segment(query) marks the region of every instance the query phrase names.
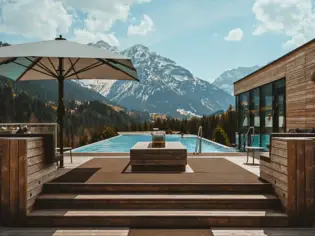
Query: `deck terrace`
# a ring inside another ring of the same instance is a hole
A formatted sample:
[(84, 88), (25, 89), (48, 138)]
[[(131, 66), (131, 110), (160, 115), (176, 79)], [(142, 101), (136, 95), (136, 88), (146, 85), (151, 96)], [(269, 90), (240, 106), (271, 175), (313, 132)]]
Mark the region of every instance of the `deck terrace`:
[(90, 157), (79, 157), (74, 157), (74, 163), (70, 163), (69, 157), (65, 157), (65, 169), (59, 169), (60, 177), (55, 179), (53, 182), (95, 183), (176, 183), (192, 183), (207, 184), (215, 183), (219, 184), (226, 183), (237, 184), (235, 183), (246, 184), (251, 184), (262, 183), (259, 179), (259, 166), (245, 165), (243, 162), (245, 161), (245, 157), (198, 157), (188, 156), (188, 165), (191, 172), (177, 173), (130, 173), (126, 171), (129, 164), (129, 158), (125, 157), (101, 157), (97, 156), (96, 158)]

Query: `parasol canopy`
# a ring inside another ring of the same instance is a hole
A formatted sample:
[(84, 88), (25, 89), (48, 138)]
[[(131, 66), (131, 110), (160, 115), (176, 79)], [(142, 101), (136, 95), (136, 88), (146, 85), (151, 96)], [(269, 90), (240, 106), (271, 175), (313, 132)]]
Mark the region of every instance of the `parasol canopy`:
[[(11, 46), (0, 47), (0, 75), (4, 76), (14, 81), (47, 80), (57, 79), (59, 86), (58, 121), (59, 125), (59, 137), (60, 153), (63, 154), (63, 126), (64, 104), (63, 98), (64, 96), (64, 80), (78, 79), (83, 80), (95, 79), (120, 80), (133, 80), (138, 81), (138, 77), (137, 72), (130, 59), (124, 57), (102, 49), (66, 40), (61, 36), (53, 40), (43, 41), (31, 43), (19, 44)], [(60, 162), (60, 167), (64, 166), (63, 159)]]

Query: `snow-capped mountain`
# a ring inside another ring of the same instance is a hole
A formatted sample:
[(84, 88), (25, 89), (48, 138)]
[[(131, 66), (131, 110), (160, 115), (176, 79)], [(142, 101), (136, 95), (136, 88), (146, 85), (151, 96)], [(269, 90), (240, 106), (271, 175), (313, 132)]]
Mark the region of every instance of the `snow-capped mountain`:
[(101, 48), (114, 53), (118, 53), (118, 54), (120, 53), (118, 48), (114, 46), (112, 46), (107, 43), (103, 41), (98, 41), (96, 44), (90, 43), (87, 45), (93, 46), (99, 48)]
[(225, 91), (233, 95), (233, 83), (238, 80), (246, 76), (259, 69), (261, 67), (257, 66), (254, 66), (250, 67), (240, 67), (230, 70), (228, 70), (221, 74), (212, 84)]
[[(140, 78), (140, 82), (130, 81), (103, 81), (97, 80), (89, 82), (82, 82), (81, 85), (88, 87), (100, 93), (105, 96), (110, 100), (130, 109), (142, 111), (147, 111), (151, 113), (161, 113), (176, 117), (185, 116), (184, 114), (193, 114), (197, 116), (211, 114), (219, 110), (226, 109), (230, 104), (234, 104), (234, 97), (208, 82), (196, 77), (188, 70), (176, 64), (176, 62), (150, 51), (149, 48), (142, 45), (135, 45), (119, 53), (130, 58), (136, 68)], [(113, 51), (117, 53), (119, 49), (110, 47), (107, 43), (101, 41), (91, 45)]]

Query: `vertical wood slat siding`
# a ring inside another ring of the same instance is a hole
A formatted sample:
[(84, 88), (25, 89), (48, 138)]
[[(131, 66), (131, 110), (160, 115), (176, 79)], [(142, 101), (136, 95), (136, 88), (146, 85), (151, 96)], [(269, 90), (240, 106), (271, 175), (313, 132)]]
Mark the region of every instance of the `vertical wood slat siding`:
[(9, 193), (9, 189), (6, 185), (10, 184), (10, 148), (10, 141), (5, 139), (0, 139), (1, 153), (1, 157), (0, 155), (1, 161), (1, 219), (1, 223), (5, 223), (8, 219), (9, 215), (9, 206), (10, 202)]
[[(261, 159), (260, 166), (260, 174), (261, 178), (269, 182), (273, 185), (274, 191), (281, 201), (284, 208), (289, 217), (290, 225), (310, 226), (311, 222), (315, 220), (315, 143), (315, 139), (309, 138), (274, 138), (271, 143), (273, 152), (271, 154), (269, 159)], [(283, 159), (287, 161), (278, 161)], [(281, 157), (277, 156), (281, 153)]]
[(297, 198), (297, 186), (296, 188), (297, 182), (297, 143), (291, 140), (286, 142), (287, 143), (289, 150), (288, 149), (289, 156), (287, 156), (288, 162), (288, 193), (287, 197), (288, 201), (287, 210), (286, 208), (289, 217), (290, 223), (290, 224), (294, 224), (294, 223), (297, 219), (297, 209), (296, 204), (298, 199)]
[(26, 190), (27, 192), (27, 164), (26, 166), (27, 160), (27, 142), (23, 140), (19, 140), (19, 187), (20, 192), (19, 195), (19, 215), (24, 215), (26, 211), (26, 203), (27, 199), (26, 194), (27, 196)]
[(257, 72), (246, 78), (234, 84), (234, 94), (237, 95), (255, 88), (286, 77), (286, 126), (287, 130), (296, 128), (305, 129), (315, 128), (315, 82), (311, 81), (312, 74), (315, 72), (315, 41), (297, 51)]
[[(44, 143), (42, 138), (0, 138), (0, 157), (1, 169), (0, 197), (1, 217), (3, 225), (13, 225), (18, 223), (19, 219), (23, 219), (32, 209), (34, 204), (34, 199), (41, 193), (43, 184), (51, 180), (55, 177), (57, 166), (53, 164), (48, 165), (44, 163), (45, 157), (43, 149)], [(30, 161), (36, 157), (36, 162)]]
[[(29, 140), (27, 144), (27, 166), (26, 164), (27, 170), (27, 181), (26, 179), (27, 184), (26, 195), (26, 212), (27, 214), (31, 212), (34, 206), (35, 201), (34, 200), (42, 191), (43, 184), (55, 178), (56, 170), (57, 169), (56, 164), (45, 164), (45, 156), (44, 143), (42, 139), (40, 143), (39, 141)], [(31, 160), (34, 160), (36, 157), (36, 162), (32, 162)]]
[(19, 164), (18, 154), (19, 148), (18, 144), (19, 144), (18, 140), (13, 140), (15, 141), (10, 141), (10, 148), (9, 146), (10, 152), (10, 172), (9, 179), (10, 177), (9, 185), (10, 183), (9, 191), (10, 205), (9, 203), (10, 209), (10, 214), (15, 215), (17, 215), (18, 207), (19, 199), (18, 201), (19, 193)]
[(279, 140), (273, 139), (271, 144), (272, 148), (272, 152), (270, 157), (270, 161), (265, 161), (261, 158), (260, 165), (260, 177), (273, 184), (275, 192), (281, 201), (284, 208), (286, 209), (290, 203), (288, 200), (288, 182), (290, 182), (290, 176), (288, 176), (288, 167), (289, 165), (287, 156), (288, 152), (291, 152), (292, 147), (289, 147), (286, 142)]
[(1, 198), (0, 202), (1, 206), (1, 218), (3, 224), (10, 224), (11, 222), (15, 222), (19, 220), (19, 218), (23, 212), (25, 213), (26, 200), (25, 196), (26, 182), (26, 153), (26, 140), (19, 140), (15, 138), (8, 138), (4, 139), (0, 139), (1, 159)]
[[(305, 206), (306, 211), (305, 214), (306, 216), (310, 216), (310, 219), (305, 219), (308, 221), (313, 221), (315, 224), (315, 140), (308, 140), (306, 141), (305, 142), (305, 199), (306, 197)], [(312, 218), (311, 216), (313, 216), (313, 220)], [(315, 226), (314, 223), (313, 226)]]

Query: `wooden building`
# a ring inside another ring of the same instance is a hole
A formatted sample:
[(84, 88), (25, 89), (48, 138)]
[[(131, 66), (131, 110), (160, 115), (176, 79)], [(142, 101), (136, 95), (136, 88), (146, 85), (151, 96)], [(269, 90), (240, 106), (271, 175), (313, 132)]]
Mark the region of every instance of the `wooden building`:
[(239, 147), (244, 144), (245, 134), (249, 129), (249, 127), (254, 127), (255, 131), (255, 137), (252, 141), (255, 145), (265, 147), (269, 144), (269, 133), (287, 132), (294, 129), (305, 129), (312, 130), (315, 126), (315, 39), (314, 39), (305, 44), (276, 60), (234, 83), (234, 94), (236, 97), (236, 109), (238, 113), (238, 125), (237, 144)]

